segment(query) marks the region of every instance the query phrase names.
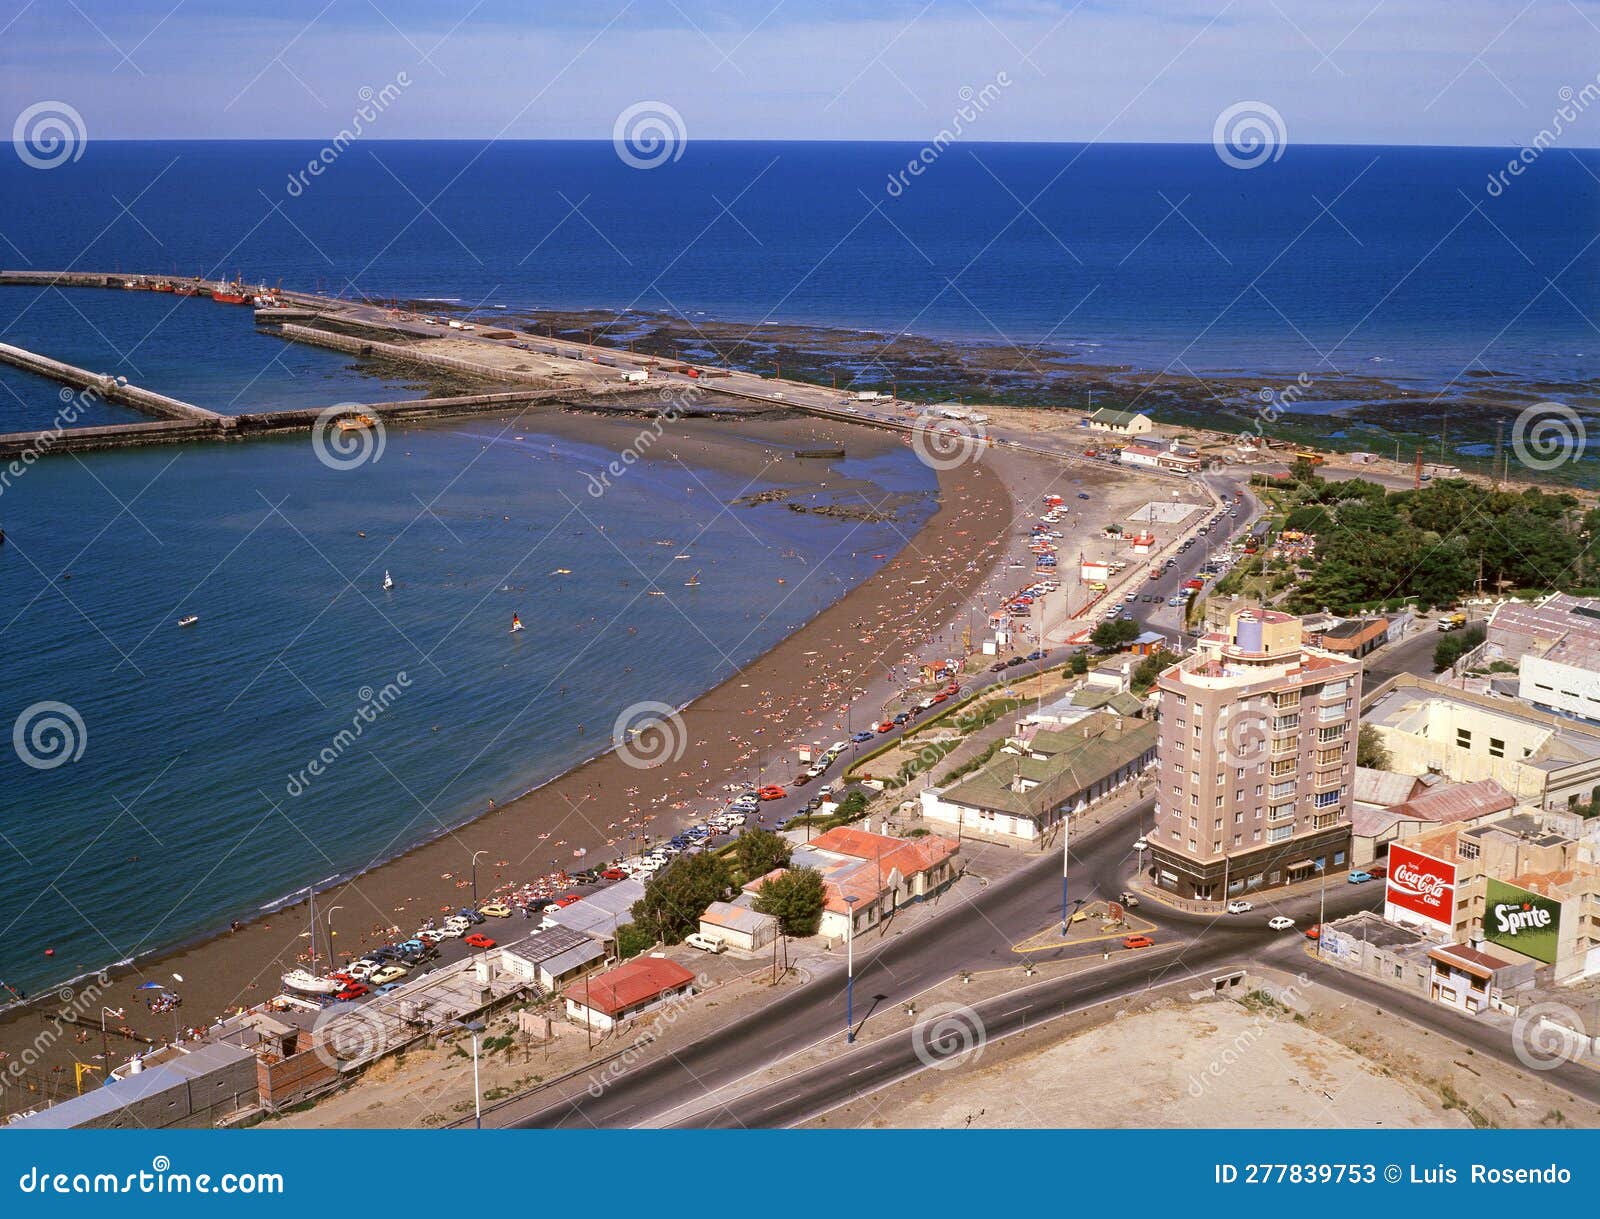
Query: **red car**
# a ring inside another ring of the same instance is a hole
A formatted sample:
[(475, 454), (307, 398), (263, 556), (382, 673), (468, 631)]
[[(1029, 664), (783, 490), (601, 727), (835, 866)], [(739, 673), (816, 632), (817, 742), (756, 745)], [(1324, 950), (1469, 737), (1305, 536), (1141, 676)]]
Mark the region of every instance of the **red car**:
[(573, 894), (568, 894), (556, 900), (555, 904), (560, 907), (564, 908), (576, 903), (582, 899), (579, 895)]
[(480, 933), (474, 933), (463, 937), (464, 943), (471, 947), (478, 949), (491, 949), (496, 947), (496, 940)]
[(334, 998), (339, 1001), (352, 1001), (369, 993), (369, 989), (365, 984), (357, 982), (350, 982), (335, 994)]
[(768, 785), (760, 788), (757, 794), (759, 799), (763, 801), (769, 801), (783, 799), (787, 793), (781, 785)]
[(1122, 945), (1125, 949), (1139, 949), (1154, 946), (1154, 940), (1147, 935), (1137, 934), (1123, 938)]
[(1316, 941), (1320, 939), (1320, 924), (1314, 924), (1306, 929), (1305, 934), (1306, 938), (1310, 940)]
[(886, 720), (876, 724), (876, 731), (881, 734), (890, 732), (894, 729), (895, 725), (892, 720)]
[(936, 693), (932, 696), (931, 701), (936, 704), (941, 703), (947, 700), (949, 696), (945, 693), (941, 691)]
[(620, 869), (616, 868), (607, 868), (600, 873), (600, 878), (609, 881), (619, 881), (625, 879), (627, 874)]

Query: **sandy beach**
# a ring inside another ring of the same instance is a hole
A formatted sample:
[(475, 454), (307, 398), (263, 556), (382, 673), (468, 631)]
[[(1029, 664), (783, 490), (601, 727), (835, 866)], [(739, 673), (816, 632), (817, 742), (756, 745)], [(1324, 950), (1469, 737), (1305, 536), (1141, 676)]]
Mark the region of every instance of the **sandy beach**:
[[(561, 868), (576, 870), (628, 854), (630, 832), (647, 831), (655, 839), (719, 806), (725, 785), (760, 773), (768, 781), (787, 782), (795, 770), (793, 746), (842, 736), (846, 690), (895, 682), (911, 662), (960, 651), (957, 617), (964, 623), (970, 599), (992, 575), (1012, 530), (1014, 506), (997, 461), (983, 460), (939, 472), (940, 504), (929, 520), (881, 570), (761, 657), (690, 704), (682, 713), (683, 753), (674, 762), (641, 771), (609, 752), (524, 795), (511, 792), (492, 810), (458, 810), (464, 824), (317, 896), (319, 912), (338, 905), (339, 951), (351, 955), (470, 900), (470, 858), (479, 851), (479, 899)], [(207, 1024), (218, 1014), (277, 994), (279, 974), (308, 957), (307, 910), (303, 902), (251, 921), (243, 910), (237, 928), (113, 973), (98, 1002), (125, 1009), (128, 1027), (159, 1042), (171, 1037), (173, 1016), (146, 1013), (133, 988), (151, 979), (182, 993), (184, 1027)], [(791, 449), (825, 440), (861, 457), (905, 442), (879, 430), (807, 417), (732, 421), (685, 420), (672, 424), (654, 449), (666, 459), (750, 471), (759, 453), (780, 461), (762, 477), (798, 487), (829, 479), (826, 464), (795, 460)], [(580, 413), (527, 415), (517, 425), (620, 447), (639, 431), (639, 420), (597, 418)], [(0, 1019), (0, 1051), (14, 1052), (34, 1039), (61, 1001), (49, 990)], [(37, 1074), (99, 1056), (97, 1029), (92, 1044), (57, 1043), (33, 1070)], [(397, 838), (414, 840), (435, 827), (402, 808), (396, 815)], [(839, 522), (839, 548), (850, 549), (851, 522)], [(266, 833), (243, 850), (272, 850)], [(112, 1050), (119, 1062), (134, 1047), (126, 1040)], [(641, 695), (618, 691), (618, 711)], [(854, 490), (834, 474), (830, 491)], [(329, 874), (348, 862), (328, 860)]]

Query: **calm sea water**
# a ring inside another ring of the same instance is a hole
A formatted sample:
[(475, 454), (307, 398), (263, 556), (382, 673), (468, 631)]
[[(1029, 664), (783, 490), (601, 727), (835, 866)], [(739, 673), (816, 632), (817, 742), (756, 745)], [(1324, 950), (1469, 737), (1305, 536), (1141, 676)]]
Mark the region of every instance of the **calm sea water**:
[[(639, 467), (596, 506), (580, 477), (611, 454), (479, 422), (391, 434), (383, 461), (345, 474), (324, 469), (302, 440), (95, 455), (42, 462), (0, 498), (0, 638), (6, 646), (4, 723), (37, 701), (70, 703), (86, 725), (84, 756), (54, 771), (33, 771), (0, 750), (0, 978), (25, 987), (169, 942), (405, 845), (579, 760), (606, 736), (617, 694), (682, 703), (830, 602), (900, 542), (892, 529), (867, 526), (780, 606), (774, 581), (805, 559), (816, 567), (849, 527), (779, 511), (715, 520), (693, 550), (715, 592), (693, 603), (694, 630), (602, 544), (597, 525), (647, 572), (663, 562), (657, 537), (692, 538), (740, 484), (708, 471), (692, 493), (675, 467)], [(1330, 366), (1437, 384), (1477, 366), (1532, 380), (1590, 376), (1600, 291), (1600, 156), (1551, 150), (1497, 198), (1485, 192), (1506, 151), (1296, 147), (1253, 171), (1227, 168), (1209, 147), (954, 145), (898, 196), (886, 187), (916, 145), (689, 143), (680, 159), (638, 171), (601, 143), (357, 143), (297, 196), (287, 184), (318, 143), (91, 143), (80, 160), (42, 172), (0, 155), (0, 260), (8, 266), (220, 273), (340, 292), (458, 299), (472, 306), (645, 308), (720, 319), (810, 323), (1061, 346), (1092, 362), (1294, 373)], [(225, 411), (410, 395), (415, 387), (365, 376), (341, 357), (255, 335), (247, 311), (142, 294), (0, 290), (0, 337)], [(413, 683), (329, 776), (290, 798), (285, 782), (402, 669)], [(0, 429), (47, 425), (59, 406), (55, 385), (0, 368)], [(869, 471), (889, 487), (928, 490), (929, 474), (899, 451)], [(33, 949), (42, 925), (58, 953), (47, 963)], [(84, 423), (134, 417), (106, 405)], [(569, 516), (569, 497), (590, 508), (594, 523)], [(507, 635), (512, 611), (529, 630)]]
[[(831, 521), (771, 508), (718, 511), (732, 497), (770, 484), (662, 460), (636, 465), (598, 501), (585, 488), (614, 451), (480, 421), (390, 432), (381, 460), (346, 472), (325, 468), (304, 436), (232, 446), (156, 448), (40, 462), (0, 497), (10, 540), (0, 550), (0, 634), (6, 649), (4, 725), (40, 702), (68, 704), (81, 720), (84, 748), (77, 760), (46, 771), (25, 767), (8, 738), (0, 767), (0, 979), (25, 989), (223, 924), (297, 888), (390, 855), (605, 748), (621, 707), (644, 698), (679, 706), (785, 635), (868, 574), (902, 542), (896, 527)], [(904, 492), (931, 492), (932, 474), (902, 448), (844, 469)], [(370, 700), (389, 702), (324, 776), (289, 790), (302, 770)], [(912, 531), (929, 508), (926, 498), (897, 525)], [(658, 577), (667, 597), (647, 597), (648, 577)], [(681, 587), (694, 568), (702, 571), (700, 590)], [(527, 630), (508, 632), (515, 612)]]
[(648, 171), (628, 167), (607, 142), (357, 142), (293, 196), (289, 176), (320, 150), (313, 143), (89, 143), (81, 160), (44, 173), (0, 157), (0, 197), (26, 204), (6, 209), (4, 261), (13, 264), (221, 272), (378, 295), (455, 297), (471, 305), (642, 307), (719, 318), (805, 322), (1064, 345), (1088, 358), (1207, 370), (1374, 370), (1438, 382), (1473, 366), (1547, 378), (1589, 375), (1600, 339), (1590, 323), (1600, 305), (1600, 153), (1552, 149), (1495, 197), (1487, 186), (1511, 150), (1293, 146), (1254, 170), (1230, 169), (1209, 146), (954, 144), (895, 197), (888, 181), (920, 149), (898, 143), (689, 143), (678, 158)]

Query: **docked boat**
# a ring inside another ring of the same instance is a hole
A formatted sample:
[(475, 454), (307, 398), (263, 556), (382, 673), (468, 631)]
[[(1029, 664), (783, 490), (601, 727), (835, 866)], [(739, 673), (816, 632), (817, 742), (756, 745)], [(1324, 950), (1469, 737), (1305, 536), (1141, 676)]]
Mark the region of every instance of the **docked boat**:
[(200, 295), (201, 289), (196, 283), (192, 282), (175, 284), (173, 290), (175, 295), (186, 297), (192, 297)]
[(341, 417), (335, 424), (340, 432), (353, 432), (369, 430), (376, 426), (375, 419), (365, 414), (355, 414)]
[(331, 995), (341, 989), (341, 983), (333, 979), (319, 977), (303, 969), (297, 969), (282, 975), (281, 982), (285, 988), (304, 994), (315, 995)]
[(241, 281), (230, 282), (222, 281), (211, 292), (212, 299), (217, 302), (226, 304), (243, 305), (249, 303), (250, 297)]
[(159, 293), (172, 293), (174, 290), (174, 286), (170, 281), (162, 280), (154, 284), (152, 290)]
[(196, 624), (199, 620), (198, 615), (191, 614), (181, 617), (178, 621), (179, 627), (188, 627)]

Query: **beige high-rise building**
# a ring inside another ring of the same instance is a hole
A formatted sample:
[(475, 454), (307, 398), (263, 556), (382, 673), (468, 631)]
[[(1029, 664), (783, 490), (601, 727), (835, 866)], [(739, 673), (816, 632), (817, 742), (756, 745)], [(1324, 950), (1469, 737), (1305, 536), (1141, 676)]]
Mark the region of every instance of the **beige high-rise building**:
[(1182, 896), (1220, 901), (1316, 876), (1320, 867), (1332, 871), (1348, 867), (1362, 663), (1305, 645), (1300, 619), (1274, 610), (1248, 609), (1231, 614), (1226, 630), (1203, 635), (1195, 652), (1159, 676), (1160, 724), (1154, 828), (1148, 837), (1156, 886)]

